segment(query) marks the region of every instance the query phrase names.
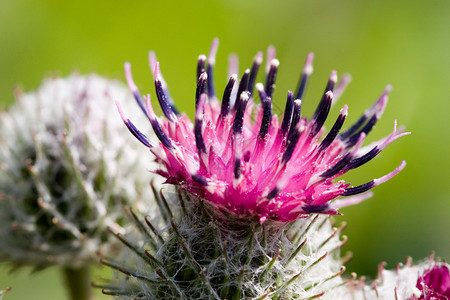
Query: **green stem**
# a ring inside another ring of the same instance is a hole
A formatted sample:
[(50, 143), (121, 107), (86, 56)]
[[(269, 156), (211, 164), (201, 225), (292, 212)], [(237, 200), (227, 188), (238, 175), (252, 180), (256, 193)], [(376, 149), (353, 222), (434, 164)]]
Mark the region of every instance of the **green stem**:
[(91, 276), (89, 267), (83, 267), (78, 269), (68, 268), (63, 268), (63, 273), (65, 278), (65, 282), (69, 297), (70, 300), (91, 300)]

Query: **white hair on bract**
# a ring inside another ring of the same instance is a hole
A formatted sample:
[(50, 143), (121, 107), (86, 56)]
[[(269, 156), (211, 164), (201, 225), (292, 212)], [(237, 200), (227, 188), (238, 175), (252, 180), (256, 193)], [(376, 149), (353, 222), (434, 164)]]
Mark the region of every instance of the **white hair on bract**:
[(132, 206), (146, 213), (151, 213), (148, 183), (153, 176), (147, 171), (152, 162), (147, 153), (132, 138), (124, 127), (115, 106), (115, 100), (131, 104), (132, 95), (120, 81), (106, 79), (94, 74), (83, 76), (74, 74), (66, 78), (48, 78), (36, 91), (29, 93), (18, 93), (16, 102), (8, 109), (0, 113), (0, 259), (16, 267), (26, 265), (39, 269), (55, 264), (67, 267), (77, 268), (98, 260), (97, 255), (109, 251), (114, 240), (107, 231), (107, 227), (117, 228), (125, 218), (124, 205)]

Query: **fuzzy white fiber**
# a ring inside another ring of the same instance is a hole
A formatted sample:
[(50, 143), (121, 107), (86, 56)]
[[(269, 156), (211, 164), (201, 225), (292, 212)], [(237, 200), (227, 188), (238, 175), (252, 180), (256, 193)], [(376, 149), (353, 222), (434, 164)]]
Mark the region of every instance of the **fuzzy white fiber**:
[(144, 150), (134, 140), (124, 126), (115, 108), (115, 100), (130, 105), (129, 111), (134, 109), (132, 95), (122, 83), (94, 75), (82, 76), (74, 74), (66, 78), (47, 79), (35, 92), (18, 94), (16, 103), (7, 110), (0, 113), (0, 260), (11, 262), (14, 266), (29, 265), (39, 268), (54, 264), (70, 267), (80, 267), (98, 258), (95, 253), (105, 251), (110, 245), (111, 236), (106, 232), (106, 227), (121, 223), (124, 217), (122, 205), (132, 204), (146, 210), (147, 204), (139, 199), (150, 197), (147, 191), (150, 178), (147, 168), (152, 163), (142, 159)]
[[(262, 226), (255, 220), (251, 220), (221, 212), (215, 207), (195, 197), (184, 195), (182, 209), (172, 200), (178, 196), (171, 191), (167, 196), (171, 212), (174, 217), (173, 226), (167, 221), (158, 231), (165, 241), (159, 241), (149, 229), (142, 231), (142, 235), (136, 237), (129, 233), (123, 237), (135, 247), (123, 255), (122, 261), (110, 262), (119, 271), (126, 275), (117, 275), (109, 286), (105, 286), (106, 292), (118, 296), (122, 299), (264, 299), (271, 299), (306, 299), (320, 295), (325, 299), (335, 299), (332, 294), (345, 282), (340, 275), (342, 264), (340, 257), (340, 249), (342, 242), (339, 235), (340, 230), (332, 227), (329, 217), (324, 215), (313, 215), (306, 219), (301, 219), (289, 224), (268, 222)], [(145, 250), (153, 256), (157, 263), (149, 262)], [(298, 254), (293, 254), (301, 243), (305, 242)], [(162, 205), (160, 215), (168, 214)], [(274, 256), (273, 266), (269, 267)], [(236, 291), (240, 285), (240, 292)]]
[(385, 270), (381, 264), (378, 276), (372, 283), (367, 283), (361, 282), (348, 285), (337, 290), (335, 295), (337, 299), (368, 300), (390, 300), (397, 299), (401, 300), (416, 299), (438, 299), (436, 298), (429, 298), (429, 296), (424, 296), (420, 290), (416, 286), (419, 276), (423, 275), (425, 271), (430, 270), (435, 266), (445, 265), (449, 268), (448, 264), (436, 262), (432, 258), (424, 262), (420, 263), (416, 265), (412, 265), (410, 260), (405, 265), (399, 264), (395, 270)]

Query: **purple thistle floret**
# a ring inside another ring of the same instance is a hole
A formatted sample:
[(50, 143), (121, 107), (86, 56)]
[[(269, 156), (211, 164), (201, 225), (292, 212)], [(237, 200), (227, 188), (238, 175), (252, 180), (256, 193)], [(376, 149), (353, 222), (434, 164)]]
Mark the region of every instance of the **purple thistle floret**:
[(423, 262), (417, 265), (412, 264), (412, 258), (408, 257), (405, 263), (399, 263), (395, 270), (387, 270), (384, 268), (386, 263), (381, 263), (378, 268), (378, 277), (370, 284), (365, 284), (363, 276), (359, 281), (354, 281), (350, 283), (347, 290), (343, 289), (340, 298), (350, 299), (393, 299), (398, 300), (402, 299), (415, 300), (445, 300), (450, 299), (450, 265), (445, 262), (435, 261), (433, 252), (427, 262)]
[(413, 296), (410, 300), (415, 300), (450, 299), (450, 274), (448, 265), (444, 264), (439, 265), (437, 264), (432, 268), (425, 271), (419, 277), (417, 281), (416, 287), (419, 292), (420, 290), (420, 297)]
[[(392, 178), (405, 167), (404, 161), (391, 173), (358, 186), (352, 186), (344, 181), (336, 179), (345, 173), (362, 165), (376, 157), (386, 146), (398, 138), (407, 134), (397, 128), (395, 123), (393, 131), (389, 136), (366, 147), (361, 147), (366, 137), (381, 116), (385, 108), (391, 88), (387, 87), (377, 101), (347, 130), (340, 131), (347, 116), (347, 104), (342, 108), (331, 130), (327, 132), (323, 126), (332, 106), (340, 96), (350, 80), (348, 74), (337, 84), (337, 73), (333, 71), (327, 83), (324, 93), (312, 118), (308, 119), (301, 115), (302, 100), (312, 71), (313, 54), (308, 55), (296, 91), (288, 92), (285, 111), (281, 121), (272, 111), (272, 100), (279, 63), (275, 56), (275, 48), (269, 47), (264, 85), (260, 83), (255, 84), (258, 71), (262, 62), (262, 52), (257, 53), (251, 68), (246, 70), (238, 81), (236, 56), (230, 59), (230, 78), (223, 94), (222, 105), (218, 100), (214, 87), (213, 72), (218, 43), (215, 38), (208, 57), (201, 55), (198, 60), (197, 71), (198, 82), (195, 97), (195, 119), (194, 123), (185, 115), (178, 112), (159, 69), (159, 65), (153, 52), (150, 53), (150, 66), (153, 72), (157, 99), (165, 116), (163, 120), (156, 116), (152, 108), (149, 95), (142, 97), (132, 79), (130, 64), (125, 64), (126, 79), (139, 105), (149, 120), (160, 143), (153, 142), (142, 133), (125, 117), (118, 104), (120, 113), (125, 124), (134, 136), (150, 149), (164, 167), (156, 172), (166, 178), (168, 183), (174, 184), (191, 194), (209, 202), (218, 208), (244, 218), (256, 218), (262, 223), (268, 220), (287, 222), (307, 216), (312, 213), (337, 214), (338, 208), (360, 202), (371, 195), (370, 189)], [(254, 100), (256, 93), (262, 102), (257, 105)], [(330, 201), (342, 196), (354, 196), (332, 202)]]

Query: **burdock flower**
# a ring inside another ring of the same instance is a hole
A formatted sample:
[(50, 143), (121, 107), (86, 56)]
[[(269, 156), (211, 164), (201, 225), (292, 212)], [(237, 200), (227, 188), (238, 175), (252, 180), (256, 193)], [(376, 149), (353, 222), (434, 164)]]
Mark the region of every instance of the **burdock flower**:
[[(395, 126), (391, 135), (362, 149), (362, 142), (381, 116), (386, 104), (389, 87), (352, 127), (342, 132), (340, 130), (347, 115), (347, 106), (343, 107), (332, 129), (327, 133), (323, 127), (333, 102), (339, 97), (349, 80), (348, 75), (334, 88), (338, 77), (333, 70), (314, 116), (310, 119), (301, 116), (301, 104), (307, 81), (312, 72), (312, 53), (308, 57), (296, 93), (288, 92), (285, 112), (281, 120), (272, 113), (272, 99), (279, 62), (275, 58), (274, 48), (270, 48), (264, 83), (255, 83), (262, 60), (262, 52), (257, 54), (251, 68), (246, 70), (238, 81), (237, 60), (234, 56), (230, 68), (230, 76), (220, 104), (217, 98), (213, 81), (213, 71), (218, 42), (214, 40), (208, 58), (202, 54), (198, 59), (197, 74), (198, 82), (195, 95), (195, 120), (193, 124), (186, 115), (179, 113), (164, 81), (154, 54), (150, 52), (150, 66), (153, 71), (157, 99), (166, 118), (161, 119), (154, 113), (149, 95), (141, 96), (132, 78), (130, 63), (125, 64), (126, 79), (140, 108), (148, 119), (158, 140), (143, 134), (127, 117), (118, 102), (119, 113), (130, 132), (152, 152), (161, 166), (156, 172), (177, 188), (163, 192), (154, 191), (160, 208), (162, 226), (154, 226), (155, 215), (142, 218), (131, 211), (131, 218), (140, 232), (139, 236), (115, 234), (131, 251), (123, 260), (104, 259), (103, 263), (120, 272), (111, 284), (101, 285), (104, 293), (130, 299), (310, 299), (321, 297), (335, 300), (333, 292), (341, 289), (347, 282), (340, 276), (344, 270), (339, 251), (347, 238), (339, 239), (344, 226), (334, 228), (326, 214), (336, 214), (339, 207), (359, 202), (370, 195), (369, 189), (395, 176), (405, 166), (404, 162), (390, 174), (355, 187), (335, 178), (371, 160), (390, 143), (405, 134)], [(329, 202), (339, 196), (354, 196), (343, 200)], [(261, 103), (256, 105), (254, 93), (255, 88)]]
[[(389, 144), (405, 134), (395, 126), (393, 132), (387, 137), (366, 147), (361, 147), (367, 134), (372, 130), (384, 111), (391, 87), (387, 87), (377, 101), (347, 130), (340, 131), (347, 116), (347, 105), (343, 106), (332, 128), (327, 132), (323, 126), (332, 105), (341, 94), (349, 79), (346, 75), (336, 88), (337, 74), (332, 72), (318, 106), (312, 118), (308, 119), (301, 115), (302, 100), (308, 79), (312, 72), (313, 54), (308, 55), (297, 90), (293, 93), (288, 91), (285, 111), (281, 121), (272, 111), (272, 99), (279, 62), (270, 50), (265, 77), (265, 84), (259, 83), (255, 87), (262, 103), (256, 105), (253, 93), (258, 71), (262, 62), (262, 53), (257, 54), (251, 68), (246, 70), (238, 83), (237, 66), (232, 64), (230, 70), (231, 75), (222, 97), (222, 104), (218, 102), (213, 81), (213, 70), (218, 41), (214, 40), (209, 57), (199, 56), (197, 71), (198, 82), (195, 97), (195, 122), (191, 122), (187, 116), (178, 112), (160, 72), (155, 56), (151, 53), (150, 62), (154, 77), (157, 98), (166, 119), (160, 119), (153, 111), (149, 95), (142, 97), (133, 81), (129, 64), (124, 65), (127, 81), (140, 107), (148, 118), (159, 141), (154, 141), (143, 134), (121, 113), (123, 120), (133, 134), (154, 153), (158, 160), (164, 167), (157, 172), (170, 183), (193, 195), (212, 203), (217, 208), (244, 218), (256, 218), (262, 223), (269, 219), (274, 221), (287, 222), (315, 213), (336, 214), (338, 208), (364, 199), (368, 195), (363, 193), (395, 176), (405, 165), (404, 161), (391, 173), (358, 186), (352, 186), (342, 180), (335, 180), (343, 174), (364, 164), (374, 158)], [(330, 202), (334, 198), (360, 195), (355, 198)]]
[(380, 264), (378, 272), (378, 276), (371, 286), (361, 284), (354, 287), (348, 295), (347, 293), (348, 298), (361, 299), (397, 299), (420, 300), (443, 300), (450, 299), (450, 267), (446, 262), (435, 262), (433, 255), (431, 255), (428, 261), (417, 265), (413, 265), (411, 258), (408, 258), (405, 264), (398, 264), (396, 270), (388, 270), (384, 269), (384, 263)]
[(412, 299), (416, 300), (419, 299), (439, 299), (440, 296), (442, 300), (443, 299), (450, 299), (450, 270), (448, 264), (444, 263), (445, 264), (436, 264), (432, 265), (421, 274), (417, 280), (416, 287), (417, 290), (414, 291), (414, 295)]
[[(16, 103), (9, 109), (0, 113), (0, 261), (11, 263), (13, 267), (30, 266), (37, 270), (54, 264), (67, 268), (69, 276), (77, 276), (76, 272), (96, 261), (99, 253), (110, 251), (114, 241), (106, 230), (108, 226), (116, 227), (124, 219), (122, 206), (126, 204), (142, 205), (141, 198), (148, 183), (144, 167), (138, 159), (142, 153), (129, 140), (129, 134), (121, 125), (115, 109), (114, 100), (132, 98), (126, 86), (116, 81), (104, 79), (95, 75), (84, 76), (74, 75), (67, 78), (47, 79), (37, 91), (19, 95)], [(89, 278), (79, 278), (89, 285)], [(84, 298), (78, 294), (77, 300)]]

